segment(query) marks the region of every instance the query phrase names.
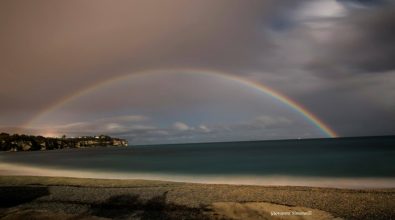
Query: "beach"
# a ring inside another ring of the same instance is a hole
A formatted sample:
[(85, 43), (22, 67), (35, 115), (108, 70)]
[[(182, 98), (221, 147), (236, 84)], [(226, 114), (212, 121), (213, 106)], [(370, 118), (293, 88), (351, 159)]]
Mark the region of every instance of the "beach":
[(244, 220), (267, 219), (310, 219), (314, 220), (335, 219), (395, 219), (395, 169), (393, 144), (395, 137), (385, 137), (302, 140), (261, 141), (247, 142), (212, 143), (122, 147), (99, 147), (76, 149), (65, 149), (44, 151), (0, 152), (0, 219), (181, 219), (233, 219)]
[(395, 188), (369, 189), (345, 189), (293, 186), (269, 186), (206, 184), (145, 180), (96, 179), (82, 178), (23, 176), (0, 176), (1, 219), (24, 219), (28, 217), (32, 219), (173, 219), (390, 219), (395, 217)]

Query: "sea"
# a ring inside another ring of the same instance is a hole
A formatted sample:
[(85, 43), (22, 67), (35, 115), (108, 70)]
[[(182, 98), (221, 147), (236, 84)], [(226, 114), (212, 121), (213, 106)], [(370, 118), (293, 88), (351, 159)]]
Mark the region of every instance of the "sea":
[(336, 138), (289, 140), (232, 142), (177, 144), (135, 146), (123, 147), (102, 147), (75, 149), (65, 149), (46, 151), (16, 152), (0, 152), (0, 175), (25, 175), (58, 176), (100, 178), (165, 180), (186, 182), (259, 185), (288, 185), (351, 188), (395, 188), (395, 136), (374, 137)]

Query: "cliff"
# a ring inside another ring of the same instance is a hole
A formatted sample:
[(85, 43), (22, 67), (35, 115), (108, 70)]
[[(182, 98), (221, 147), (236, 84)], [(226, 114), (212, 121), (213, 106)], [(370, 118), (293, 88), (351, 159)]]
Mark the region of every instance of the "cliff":
[(117, 138), (113, 138), (105, 135), (95, 136), (88, 136), (73, 138), (66, 138), (65, 136), (61, 138), (54, 138), (39, 136), (21, 135), (15, 134), (11, 135), (6, 133), (0, 133), (0, 151), (27, 151), (44, 150), (48, 150), (68, 148), (81, 148), (85, 147), (108, 146), (120, 146), (124, 147), (128, 146), (127, 140)]

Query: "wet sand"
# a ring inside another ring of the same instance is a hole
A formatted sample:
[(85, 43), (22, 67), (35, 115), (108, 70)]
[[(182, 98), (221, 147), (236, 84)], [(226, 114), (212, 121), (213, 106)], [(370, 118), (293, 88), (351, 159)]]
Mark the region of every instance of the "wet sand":
[(171, 219), (391, 219), (395, 219), (395, 189), (366, 189), (360, 190), (286, 186), (260, 186), (209, 184), (200, 184), (176, 182), (141, 180), (121, 180), (50, 177), (0, 176), (0, 219), (24, 219), (28, 217), (32, 219)]

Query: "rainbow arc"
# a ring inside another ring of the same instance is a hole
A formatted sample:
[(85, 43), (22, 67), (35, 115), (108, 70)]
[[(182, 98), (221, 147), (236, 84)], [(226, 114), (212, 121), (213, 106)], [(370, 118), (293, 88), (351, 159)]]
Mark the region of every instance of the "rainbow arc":
[(329, 137), (338, 137), (337, 133), (319, 118), (301, 104), (295, 101), (283, 94), (266, 85), (224, 72), (199, 69), (177, 69), (171, 70), (155, 70), (143, 71), (125, 75), (115, 77), (102, 81), (80, 90), (62, 98), (48, 106), (24, 125), (22, 126), (29, 128), (36, 122), (47, 114), (61, 107), (67, 103), (83, 95), (98, 89), (103, 86), (109, 85), (131, 77), (149, 74), (170, 74), (174, 73), (181, 74), (179, 73), (213, 76), (221, 77), (225, 80), (228, 80), (236, 82), (257, 90), (277, 100), (298, 113), (317, 128), (324, 134)]

